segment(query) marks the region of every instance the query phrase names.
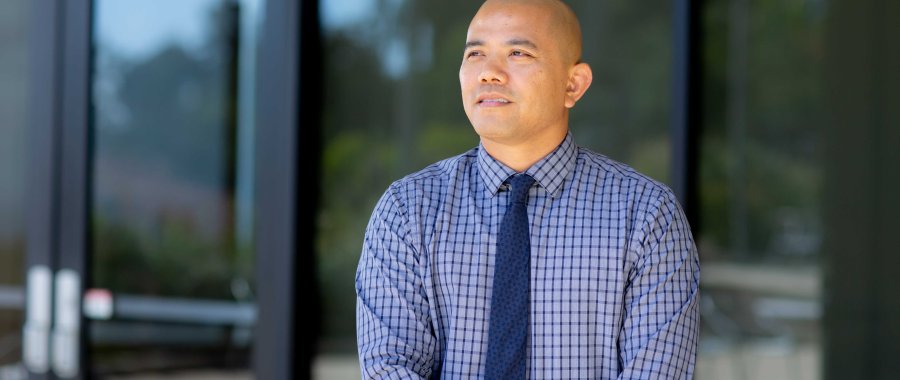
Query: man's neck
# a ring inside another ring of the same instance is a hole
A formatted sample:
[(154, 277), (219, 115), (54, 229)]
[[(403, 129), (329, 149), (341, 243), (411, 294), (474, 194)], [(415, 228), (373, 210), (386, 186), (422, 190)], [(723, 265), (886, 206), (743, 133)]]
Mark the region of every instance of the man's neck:
[(558, 147), (566, 137), (568, 130), (564, 130), (559, 133), (551, 134), (544, 138), (538, 139), (532, 139), (523, 143), (510, 144), (496, 141), (485, 138), (481, 139), (482, 146), (490, 156), (512, 169), (520, 173), (525, 171), (533, 165), (545, 157)]

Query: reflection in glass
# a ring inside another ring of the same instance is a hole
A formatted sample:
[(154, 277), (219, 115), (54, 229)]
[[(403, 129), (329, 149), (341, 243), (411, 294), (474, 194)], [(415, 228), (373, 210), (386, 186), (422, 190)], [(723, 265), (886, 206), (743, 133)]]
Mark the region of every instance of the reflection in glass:
[[(339, 0), (321, 0), (325, 55), (325, 84), (323, 181), (318, 240), (318, 269), (323, 291), (324, 327), (320, 360), (335, 364), (332, 368), (356, 368), (354, 275), (362, 243), (363, 233), (374, 204), (390, 182), (439, 160), (462, 153), (479, 143), (462, 109), (458, 76), (468, 23), (482, 2)], [(670, 73), (670, 2), (598, 1), (568, 1), (582, 19), (585, 37), (584, 60), (591, 64), (595, 74), (594, 85), (575, 108), (569, 121), (577, 143), (632, 165), (657, 179), (667, 181), (669, 156), (668, 124)]]
[[(118, 50), (113, 42), (107, 43), (107, 36), (127, 35), (129, 31), (107, 30), (113, 20), (137, 13), (133, 3), (121, 11), (117, 1), (101, 2), (97, 5), (97, 74), (95, 80), (95, 141), (94, 174), (95, 286), (111, 288), (120, 292), (228, 298), (228, 286), (224, 286), (233, 266), (239, 264), (235, 245), (233, 197), (235, 186), (234, 167), (236, 120), (233, 104), (235, 55), (229, 23), (234, 15), (218, 1), (186, 2), (194, 5), (165, 8), (162, 18), (183, 19), (206, 28), (176, 34), (163, 25), (140, 32), (146, 40), (129, 42), (147, 49)], [(179, 42), (182, 37), (189, 42), (198, 39), (199, 46), (191, 47)], [(170, 41), (161, 37), (168, 33), (177, 39)]]
[(824, 20), (823, 10), (819, 6), (795, 7), (784, 5), (763, 5), (745, 1), (715, 2), (710, 6), (705, 27), (717, 33), (706, 33), (707, 65), (711, 67), (704, 81), (708, 84), (704, 107), (706, 111), (703, 137), (701, 190), (704, 233), (702, 237), (707, 255), (815, 263), (821, 238), (819, 203), (821, 196), (818, 130), (820, 123), (822, 49)]
[(93, 287), (111, 290), (116, 298), (116, 319), (91, 325), (96, 373), (139, 372), (170, 368), (247, 367), (253, 319), (252, 162), (252, 75), (252, 60), (256, 37), (252, 31), (260, 1), (195, 0), (187, 1), (128, 1), (102, 0), (95, 3), (93, 102), (94, 110), (93, 195), (91, 212)]
[(704, 264), (703, 325), (699, 379), (816, 379), (820, 377), (822, 294), (820, 262), (822, 234), (821, 220), (822, 164), (820, 141), (824, 29), (826, 8), (820, 0), (799, 4), (731, 0), (706, 3), (703, 22), (704, 70), (703, 126), (701, 130), (700, 173), (700, 251)]
[(0, 378), (20, 379), (25, 376), (21, 361), (21, 329), (23, 321), (23, 275), (25, 251), (25, 202), (27, 140), (28, 81), (29, 73), (27, 62), (29, 50), (27, 34), (29, 2), (22, 0), (0, 2), (0, 79), (0, 148)]

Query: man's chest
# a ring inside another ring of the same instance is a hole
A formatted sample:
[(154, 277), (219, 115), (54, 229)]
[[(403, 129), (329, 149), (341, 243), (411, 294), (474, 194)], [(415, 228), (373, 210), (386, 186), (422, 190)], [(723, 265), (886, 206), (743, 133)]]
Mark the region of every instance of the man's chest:
[[(575, 326), (617, 317), (620, 312), (627, 275), (631, 265), (628, 259), (629, 242), (627, 218), (619, 211), (609, 208), (592, 209), (579, 206), (548, 205), (540, 203), (529, 208), (529, 222), (531, 235), (530, 266), (530, 295), (533, 321), (538, 324)], [(423, 273), (432, 290), (433, 299), (440, 313), (475, 321), (484, 319), (490, 300), (497, 240), (497, 230), (506, 209), (497, 205), (484, 207), (461, 207), (453, 210), (451, 214), (438, 218), (423, 247), (426, 260)]]

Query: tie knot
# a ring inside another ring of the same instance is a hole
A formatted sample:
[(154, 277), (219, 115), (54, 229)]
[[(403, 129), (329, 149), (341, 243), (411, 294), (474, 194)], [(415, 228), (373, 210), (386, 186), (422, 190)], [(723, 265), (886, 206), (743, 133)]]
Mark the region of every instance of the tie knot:
[(527, 199), (528, 191), (535, 182), (534, 178), (526, 174), (521, 174), (513, 176), (509, 181), (511, 187), (511, 202), (526, 203)]

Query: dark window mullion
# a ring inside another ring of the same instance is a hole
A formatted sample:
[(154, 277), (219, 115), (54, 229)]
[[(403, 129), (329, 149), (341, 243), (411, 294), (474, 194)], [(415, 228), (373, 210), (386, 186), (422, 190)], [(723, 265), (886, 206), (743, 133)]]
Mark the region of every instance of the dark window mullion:
[[(73, 332), (79, 365), (79, 378), (89, 378), (86, 322), (81, 311), (81, 296), (90, 279), (88, 260), (89, 234), (90, 173), (89, 169), (90, 151), (90, 106), (91, 44), (91, 0), (70, 0), (63, 3), (62, 74), (60, 126), (61, 147), (59, 194), (59, 247), (56, 252), (58, 263), (56, 281), (60, 281), (59, 271), (70, 270), (78, 274), (80, 288), (75, 291), (76, 300), (73, 311), (79, 320), (78, 329)], [(66, 333), (57, 319), (53, 329)], [(60, 317), (59, 310), (54, 312)]]
[(699, 163), (697, 159), (697, 153), (699, 149), (699, 128), (701, 120), (701, 84), (700, 25), (700, 10), (703, 3), (699, 0), (673, 0), (673, 52), (672, 63), (673, 77), (670, 130), (672, 143), (671, 172), (673, 190), (684, 208), (694, 236), (698, 238), (699, 230), (698, 177)]
[(314, 277), (314, 254), (312, 250), (314, 239), (315, 197), (309, 198), (319, 187), (316, 173), (318, 158), (318, 111), (305, 100), (320, 96), (315, 88), (318, 75), (301, 56), (315, 58), (317, 13), (312, 2), (298, 2), (291, 0), (270, 0), (265, 3), (257, 65), (256, 176), (256, 259), (258, 316), (254, 346), (254, 376), (260, 379), (307, 379), (311, 377), (312, 348), (315, 343), (315, 325), (307, 323), (319, 314)]

